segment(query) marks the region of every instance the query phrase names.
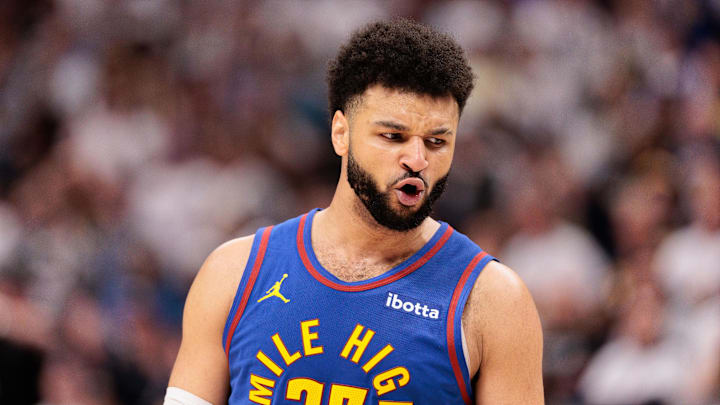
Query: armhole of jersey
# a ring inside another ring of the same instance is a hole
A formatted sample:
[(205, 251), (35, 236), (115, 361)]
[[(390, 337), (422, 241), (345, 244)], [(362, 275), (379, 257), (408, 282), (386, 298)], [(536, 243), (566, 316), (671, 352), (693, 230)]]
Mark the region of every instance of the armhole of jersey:
[(235, 329), (241, 318), (258, 274), (263, 261), (272, 227), (261, 228), (256, 232), (251, 249), (242, 277), (237, 289), (230, 311), (228, 315), (223, 333), (222, 342), (226, 356), (229, 356), (230, 345)]
[(451, 301), (447, 324), (447, 343), (450, 361), (457, 383), (465, 404), (469, 405), (473, 403), (473, 392), (463, 344), (462, 323), (462, 316), (465, 305), (472, 289), (479, 274), (489, 262), (496, 259), (482, 250), (473, 258), (463, 272), (461, 277), (454, 290)]

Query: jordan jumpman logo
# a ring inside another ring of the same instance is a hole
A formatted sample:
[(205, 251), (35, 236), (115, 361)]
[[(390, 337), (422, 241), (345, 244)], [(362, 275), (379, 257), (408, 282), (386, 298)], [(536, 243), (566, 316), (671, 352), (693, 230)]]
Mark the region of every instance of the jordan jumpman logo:
[(274, 283), (272, 287), (266, 291), (266, 295), (259, 299), (257, 302), (260, 302), (270, 297), (274, 296), (280, 298), (284, 303), (288, 303), (290, 300), (285, 298), (280, 292), (280, 288), (282, 283), (289, 274), (285, 273), (280, 281)]

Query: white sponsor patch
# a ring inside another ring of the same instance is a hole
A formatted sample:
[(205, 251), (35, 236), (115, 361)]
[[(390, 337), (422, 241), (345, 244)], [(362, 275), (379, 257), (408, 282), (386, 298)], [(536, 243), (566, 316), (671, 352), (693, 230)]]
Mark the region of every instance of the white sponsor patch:
[(440, 309), (430, 307), (426, 304), (419, 302), (415, 299), (406, 296), (402, 296), (395, 293), (389, 292), (385, 302), (385, 306), (391, 309), (401, 311), (427, 319), (438, 320), (440, 313)]

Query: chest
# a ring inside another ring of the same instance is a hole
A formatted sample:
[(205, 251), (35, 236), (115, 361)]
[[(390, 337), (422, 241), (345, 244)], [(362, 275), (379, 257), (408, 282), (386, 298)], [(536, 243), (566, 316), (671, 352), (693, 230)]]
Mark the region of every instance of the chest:
[[(426, 403), (432, 397), (434, 403), (462, 403), (470, 385), (460, 343), (460, 321), (466, 293), (462, 286), (473, 283), (469, 276), (475, 267), (468, 265), (476, 252), (459, 237), (451, 240), (452, 230), (446, 226), (425, 246), (408, 258), (397, 258), (398, 263), (373, 264), (362, 260), (348, 260), (323, 247), (312, 247), (309, 234), (303, 234), (302, 219), (299, 228), (280, 226), (270, 238), (262, 259), (252, 259), (245, 269), (258, 269), (241, 280), (223, 335), (230, 371), (231, 403), (257, 403), (274, 404), (304, 398), (306, 404), (342, 403), (363, 405), (398, 402)], [(309, 399), (310, 389), (313, 393), (314, 403)]]
[[(446, 399), (458, 397), (457, 386), (447, 351), (446, 324), (448, 304), (421, 294), (402, 282), (364, 291), (337, 291), (328, 288), (295, 266), (279, 265), (272, 272), (275, 277), (259, 277), (241, 320), (234, 333), (228, 356), (232, 388), (243, 398), (254, 392), (258, 402), (283, 403), (301, 389), (318, 390), (313, 393), (324, 401), (350, 387), (357, 404), (377, 404), (379, 400), (407, 402), (432, 395), (428, 387), (434, 387)], [(288, 274), (278, 289), (276, 282)], [(314, 385), (311, 381), (320, 382), (324, 388)], [(258, 385), (266, 388), (257, 391)]]
[(379, 263), (367, 257), (357, 257), (351, 258), (343, 254), (336, 248), (326, 245), (320, 245), (315, 247), (314, 251), (319, 262), (323, 268), (339, 279), (346, 282), (355, 282), (377, 277), (387, 272), (398, 264), (407, 259), (411, 255), (400, 255), (396, 259)]

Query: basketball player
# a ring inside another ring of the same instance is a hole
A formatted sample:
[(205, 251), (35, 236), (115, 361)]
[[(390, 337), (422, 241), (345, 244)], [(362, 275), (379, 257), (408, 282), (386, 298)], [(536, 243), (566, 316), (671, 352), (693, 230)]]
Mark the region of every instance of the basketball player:
[(408, 20), (374, 23), (355, 33), (330, 65), (328, 79), (332, 117), (331, 140), (335, 153), (341, 157), (340, 179), (330, 206), (223, 244), (207, 258), (190, 289), (184, 313), (182, 342), (166, 394), (166, 404), (279, 404), (300, 402), (307, 405), (426, 404), (543, 404), (540, 325), (532, 298), (517, 276), (447, 224), (428, 217), (433, 203), (442, 193), (452, 161), (460, 114), (472, 87), (472, 74), (462, 50), (451, 38)]

